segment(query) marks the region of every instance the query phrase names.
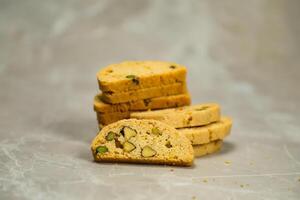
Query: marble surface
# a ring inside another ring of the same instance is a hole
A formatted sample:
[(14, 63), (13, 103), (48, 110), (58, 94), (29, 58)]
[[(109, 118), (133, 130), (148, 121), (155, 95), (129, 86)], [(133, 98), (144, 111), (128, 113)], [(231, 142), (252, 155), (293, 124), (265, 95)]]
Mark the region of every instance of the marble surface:
[[(212, 1), (146, 0), (94, 0), (78, 1), (60, 0), (48, 1), (28, 0), (24, 1), (10, 0), (0, 0), (0, 199), (140, 199), (279, 199), (300, 199), (300, 80), (300, 48), (299, 1), (295, 0)], [(107, 64), (131, 59), (149, 59), (174, 61), (188, 66), (188, 82), (194, 103), (215, 101), (222, 105), (222, 112), (233, 117), (234, 125), (231, 136), (227, 138), (224, 147), (220, 153), (195, 160), (195, 166), (188, 168), (118, 164), (94, 164), (89, 148), (90, 143), (97, 131), (96, 118), (92, 108), (92, 98), (98, 91), (95, 73)]]

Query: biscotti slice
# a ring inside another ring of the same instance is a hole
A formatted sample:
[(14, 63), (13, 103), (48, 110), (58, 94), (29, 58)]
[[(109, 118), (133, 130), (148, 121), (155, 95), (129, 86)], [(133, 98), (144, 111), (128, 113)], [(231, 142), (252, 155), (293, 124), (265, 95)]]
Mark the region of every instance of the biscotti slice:
[(132, 112), (130, 115), (131, 118), (142, 119), (152, 119), (160, 121), (165, 123), (176, 128), (190, 127), (206, 125), (220, 120), (220, 108), (218, 104), (212, 103), (208, 103), (206, 104), (201, 104), (176, 108), (165, 109), (159, 110), (140, 112)]
[(187, 93), (187, 91), (186, 84), (179, 83), (176, 83), (172, 84), (159, 86), (141, 89), (115, 93), (106, 92), (104, 91), (102, 95), (102, 100), (107, 103), (114, 104), (140, 100), (157, 97), (175, 95), (180, 94)]
[(228, 135), (230, 134), (230, 132), (232, 125), (232, 119), (228, 117), (221, 117), (220, 121), (209, 124), (204, 126), (196, 127), (185, 128), (177, 129), (179, 133), (184, 135), (191, 141), (192, 145), (196, 145), (208, 143), (212, 141), (223, 139)]
[(112, 123), (123, 119), (127, 119), (130, 118), (130, 112), (122, 112), (106, 113), (98, 113), (97, 111), (96, 116), (97, 114), (97, 119), (98, 123), (103, 125), (107, 125)]
[(186, 80), (186, 67), (179, 65), (175, 63), (168, 62), (154, 61), (126, 61), (124, 62), (110, 65), (102, 69), (97, 73), (97, 77), (100, 89), (103, 91), (114, 92), (114, 93), (140, 89), (152, 87), (157, 87), (163, 85), (167, 85), (177, 83), (181, 83), (183, 84)]
[(189, 140), (184, 136), (178, 133), (176, 129), (158, 121), (152, 120), (147, 120), (125, 119), (111, 124), (102, 128), (100, 132), (95, 138), (92, 143), (91, 148), (95, 161), (102, 162), (106, 161), (113, 162), (126, 162), (143, 163), (162, 164), (173, 165), (188, 166), (192, 165), (194, 157), (193, 148)]
[(165, 96), (153, 98), (134, 101), (130, 102), (126, 102), (117, 104), (109, 104), (102, 101), (102, 95), (100, 94), (96, 95), (94, 99), (94, 109), (96, 112), (105, 113), (124, 112), (142, 110), (169, 108), (190, 105), (191, 101), (190, 95), (187, 93), (183, 94), (182, 94), (167, 96)]
[(217, 140), (206, 144), (198, 145), (193, 145), (194, 152), (194, 156), (196, 157), (200, 157), (208, 154), (214, 153), (220, 150), (222, 146), (223, 142), (222, 140)]

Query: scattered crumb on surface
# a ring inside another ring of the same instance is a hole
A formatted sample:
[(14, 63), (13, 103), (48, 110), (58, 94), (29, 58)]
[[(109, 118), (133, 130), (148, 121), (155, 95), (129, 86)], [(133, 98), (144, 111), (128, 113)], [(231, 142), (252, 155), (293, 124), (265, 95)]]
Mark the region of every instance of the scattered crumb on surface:
[(192, 196), (192, 200), (196, 200), (196, 196)]
[(175, 169), (170, 169), (171, 172), (175, 171), (173, 170)]
[(254, 163), (252, 162), (250, 162), (249, 165), (254, 165)]
[(300, 178), (299, 177), (298, 182), (300, 182)]
[(227, 160), (223, 162), (226, 164), (229, 165), (231, 164), (231, 161)]
[(239, 186), (242, 188), (244, 188), (244, 185), (242, 184)]
[(203, 179), (203, 182), (206, 183), (208, 182), (207, 179)]

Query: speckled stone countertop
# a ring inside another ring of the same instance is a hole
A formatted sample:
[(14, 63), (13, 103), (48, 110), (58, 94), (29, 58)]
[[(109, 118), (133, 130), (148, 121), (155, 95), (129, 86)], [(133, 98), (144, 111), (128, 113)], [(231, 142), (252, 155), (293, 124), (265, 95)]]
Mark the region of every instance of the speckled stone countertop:
[[(299, 1), (268, 0), (240, 1), (236, 0), (222, 1), (127, 0), (81, 1), (58, 0), (50, 1), (28, 0), (24, 1), (10, 0), (0, 0), (0, 200), (17, 199), (73, 199), (210, 199), (256, 199), (300, 199), (300, 54)], [(207, 102), (217, 102), (221, 104), (223, 113), (233, 117), (234, 125), (231, 136), (226, 139), (223, 149), (217, 154), (197, 159), (193, 167), (185, 168), (162, 166), (118, 164), (98, 164), (93, 162), (89, 146), (97, 131), (96, 117), (92, 107), (93, 97), (98, 91), (95, 73), (102, 67), (108, 64), (131, 59), (139, 60), (148, 59), (174, 61), (188, 66), (188, 84), (194, 103)]]

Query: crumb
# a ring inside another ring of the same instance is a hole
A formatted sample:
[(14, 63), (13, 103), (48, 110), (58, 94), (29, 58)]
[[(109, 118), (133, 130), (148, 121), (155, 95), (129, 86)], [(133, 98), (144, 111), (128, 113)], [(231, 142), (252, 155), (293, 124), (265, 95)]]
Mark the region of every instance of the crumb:
[(245, 184), (245, 186), (249, 187), (250, 185), (249, 184)]
[(192, 196), (192, 200), (196, 200), (196, 196)]
[(252, 162), (250, 162), (249, 165), (254, 165), (254, 163)]
[(227, 161), (229, 160), (223, 162), (226, 164), (229, 165), (231, 164), (231, 161)]
[(173, 170), (175, 169), (170, 169), (171, 172), (175, 171)]
[(206, 183), (208, 182), (207, 179), (203, 179), (203, 182)]
[(300, 178), (299, 177), (298, 182), (300, 182)]
[(244, 188), (244, 185), (242, 184), (239, 186), (242, 188)]

